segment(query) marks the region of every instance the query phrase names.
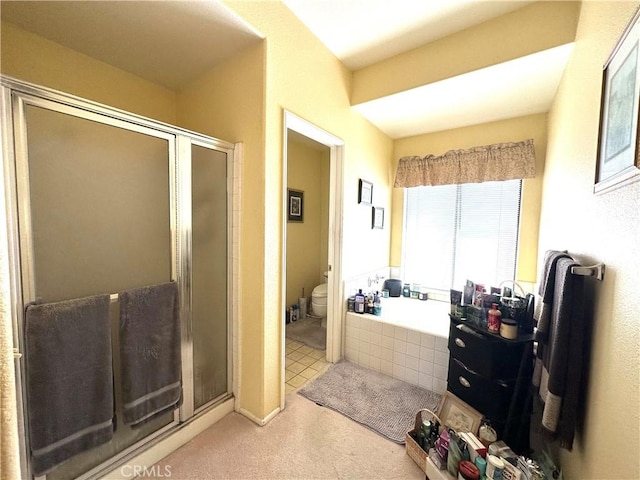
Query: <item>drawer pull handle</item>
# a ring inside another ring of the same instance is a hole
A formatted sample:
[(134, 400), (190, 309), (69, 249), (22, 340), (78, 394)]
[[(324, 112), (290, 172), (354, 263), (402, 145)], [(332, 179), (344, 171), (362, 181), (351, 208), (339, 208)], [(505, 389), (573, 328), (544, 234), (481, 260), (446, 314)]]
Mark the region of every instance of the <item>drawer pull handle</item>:
[(465, 378), (461, 376), (459, 377), (459, 381), (464, 387), (469, 388), (471, 387), (471, 385), (469, 381)]
[(467, 347), (466, 346), (465, 342), (461, 339), (457, 337), (455, 339), (455, 343), (458, 347), (463, 348)]

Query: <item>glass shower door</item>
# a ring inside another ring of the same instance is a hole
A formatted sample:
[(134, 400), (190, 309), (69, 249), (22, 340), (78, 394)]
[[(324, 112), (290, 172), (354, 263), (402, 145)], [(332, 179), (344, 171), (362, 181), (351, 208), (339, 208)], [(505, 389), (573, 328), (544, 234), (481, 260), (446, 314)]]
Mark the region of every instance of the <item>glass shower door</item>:
[(193, 347), (194, 406), (196, 410), (230, 391), (229, 384), (228, 361), (228, 234), (227, 173), (227, 153), (197, 145), (192, 145), (191, 150), (192, 218), (192, 290), (191, 307)]
[[(23, 212), (23, 218), (30, 214), (30, 232), (24, 231), (24, 241), (32, 244), (24, 252), (32, 252), (32, 258), (23, 265), (23, 272), (31, 272), (31, 287), (25, 289), (25, 302), (36, 300), (47, 303), (107, 293), (116, 293), (126, 289), (167, 282), (172, 279), (172, 251), (170, 189), (170, 136), (153, 136), (50, 109), (27, 105), (25, 109), (27, 160), (21, 164), (22, 178), (27, 180), (21, 192), (29, 195), (29, 209)], [(118, 419), (112, 441), (75, 456), (46, 475), (48, 479), (75, 478), (173, 422), (174, 413), (167, 413), (138, 428), (129, 427)], [(114, 300), (110, 308), (112, 329), (116, 418), (121, 415), (118, 343), (119, 304)]]
[[(10, 257), (15, 334), (24, 352), (25, 308), (31, 302), (49, 303), (101, 294), (113, 294), (133, 288), (175, 281), (179, 286), (182, 353), (182, 404), (178, 411), (162, 414), (137, 427), (127, 427), (122, 421), (122, 396), (120, 391), (119, 310), (117, 295), (112, 295), (111, 313), (114, 396), (116, 423), (112, 440), (73, 457), (45, 474), (47, 479), (101, 477), (148, 447), (151, 441), (159, 441), (171, 435), (180, 421), (186, 421), (232, 398), (231, 324), (232, 262), (229, 255), (231, 232), (230, 200), (233, 196), (228, 178), (234, 152), (232, 144), (65, 95), (2, 78), (3, 98), (11, 97), (11, 112), (2, 115), (2, 126), (11, 125), (15, 150), (9, 149), (4, 181), (10, 198)], [(26, 361), (24, 355), (17, 369), (19, 415), (21, 424), (22, 471), (28, 475), (30, 461)]]

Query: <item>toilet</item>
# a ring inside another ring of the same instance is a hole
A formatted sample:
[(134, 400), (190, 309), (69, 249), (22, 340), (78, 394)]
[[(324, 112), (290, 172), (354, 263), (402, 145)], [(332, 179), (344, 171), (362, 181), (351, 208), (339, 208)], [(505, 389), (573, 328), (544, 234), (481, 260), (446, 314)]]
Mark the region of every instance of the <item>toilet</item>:
[[(314, 315), (322, 318), (322, 327), (326, 327), (327, 305), (327, 288), (328, 284), (325, 282), (315, 287), (312, 292), (311, 304), (311, 308)], [(327, 274), (325, 271), (324, 277), (327, 278)]]

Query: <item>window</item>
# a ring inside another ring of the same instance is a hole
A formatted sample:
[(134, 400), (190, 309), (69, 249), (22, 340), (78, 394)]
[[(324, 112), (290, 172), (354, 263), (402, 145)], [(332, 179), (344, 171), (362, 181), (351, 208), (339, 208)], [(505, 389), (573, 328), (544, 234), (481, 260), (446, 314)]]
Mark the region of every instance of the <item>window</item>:
[(403, 242), (403, 265), (405, 281), (419, 283), (425, 287), (436, 290), (461, 289), (467, 279), (489, 286), (498, 286), (503, 280), (515, 280), (515, 275), (522, 180), (503, 181), (452, 185), (415, 187), (405, 189), (405, 216)]

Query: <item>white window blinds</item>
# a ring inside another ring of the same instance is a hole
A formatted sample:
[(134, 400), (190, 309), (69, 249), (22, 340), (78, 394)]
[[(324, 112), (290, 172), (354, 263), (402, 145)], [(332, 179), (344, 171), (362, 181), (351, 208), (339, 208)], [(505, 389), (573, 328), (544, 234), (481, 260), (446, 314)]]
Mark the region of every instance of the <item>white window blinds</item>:
[(515, 274), (521, 191), (522, 180), (504, 181), (423, 187), (405, 188), (405, 217), (403, 241), (403, 264), (405, 281), (418, 283), (431, 289), (447, 290), (451, 288), (461, 289), (466, 279), (489, 286), (498, 286), (503, 280), (515, 280)]

